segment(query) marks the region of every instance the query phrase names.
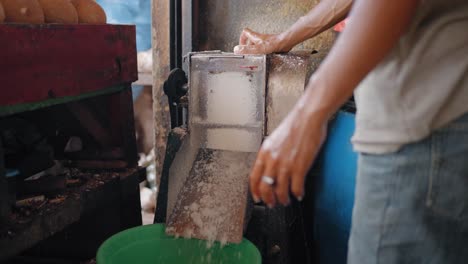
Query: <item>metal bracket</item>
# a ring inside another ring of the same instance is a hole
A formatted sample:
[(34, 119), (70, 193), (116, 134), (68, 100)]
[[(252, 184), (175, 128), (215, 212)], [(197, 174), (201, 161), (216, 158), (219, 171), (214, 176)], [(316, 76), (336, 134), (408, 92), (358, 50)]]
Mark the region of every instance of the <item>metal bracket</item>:
[(183, 125), (186, 118), (184, 118), (184, 108), (181, 103), (181, 98), (187, 94), (188, 88), (188, 80), (184, 71), (179, 68), (174, 68), (170, 73), (168, 79), (164, 83), (163, 88), (164, 92), (168, 97), (169, 106), (171, 119), (171, 127), (172, 129)]

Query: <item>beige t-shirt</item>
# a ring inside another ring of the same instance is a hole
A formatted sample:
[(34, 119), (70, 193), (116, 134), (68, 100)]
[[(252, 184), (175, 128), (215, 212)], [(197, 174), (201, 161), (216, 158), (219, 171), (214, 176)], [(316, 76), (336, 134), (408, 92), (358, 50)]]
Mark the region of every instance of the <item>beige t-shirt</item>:
[(355, 93), (357, 109), (356, 128), (352, 141), (356, 151), (377, 154), (394, 152), (400, 149), (403, 145), (421, 140), (429, 135), (434, 130), (444, 125), (468, 112), (468, 0), (423, 0), (409, 29), (391, 52), (361, 83)]

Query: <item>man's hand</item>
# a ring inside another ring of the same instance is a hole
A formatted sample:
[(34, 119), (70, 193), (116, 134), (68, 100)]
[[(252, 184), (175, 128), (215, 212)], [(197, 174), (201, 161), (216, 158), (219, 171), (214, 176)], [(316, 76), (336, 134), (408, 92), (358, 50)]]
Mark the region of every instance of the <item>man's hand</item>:
[(257, 33), (247, 28), (242, 31), (239, 41), (239, 45), (234, 48), (234, 52), (238, 54), (267, 54), (279, 52), (287, 52), (292, 48), (286, 47), (283, 45), (279, 34), (265, 34)]
[(259, 152), (252, 172), (250, 176), (250, 187), (253, 198), (257, 202), (263, 200), (270, 208), (275, 206), (277, 202), (284, 205), (289, 205), (289, 197), (291, 192), (299, 200), (303, 199), (305, 177), (325, 138), (326, 132), (326, 119), (313, 116), (314, 113), (307, 112), (302, 103), (299, 103), (289, 114), (285, 119), (264, 142)]
[(239, 45), (234, 48), (234, 52), (240, 54), (268, 54), (278, 52), (288, 52), (296, 45), (308, 39), (313, 37), (330, 28), (346, 17), (352, 5), (353, 0), (322, 0), (319, 4), (314, 7), (309, 13), (302, 17), (287, 30), (279, 34), (261, 34), (248, 29), (244, 29), (240, 36)]

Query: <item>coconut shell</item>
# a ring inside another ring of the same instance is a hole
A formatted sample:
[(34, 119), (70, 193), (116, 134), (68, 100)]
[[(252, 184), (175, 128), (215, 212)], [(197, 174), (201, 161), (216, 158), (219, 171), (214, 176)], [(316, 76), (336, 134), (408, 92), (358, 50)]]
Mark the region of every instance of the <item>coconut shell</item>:
[(38, 0), (43, 10), (45, 18), (45, 22), (48, 23), (72, 24), (78, 24), (78, 14), (75, 8), (72, 3), (68, 0)]
[(45, 22), (44, 15), (42, 8), (37, 0), (1, 0), (4, 9), (5, 15), (5, 22), (17, 23), (40, 24)]
[(79, 23), (88, 24), (105, 24), (107, 20), (106, 15), (104, 11), (100, 5), (93, 0), (71, 0), (72, 3), (75, 7), (78, 14), (78, 17)]

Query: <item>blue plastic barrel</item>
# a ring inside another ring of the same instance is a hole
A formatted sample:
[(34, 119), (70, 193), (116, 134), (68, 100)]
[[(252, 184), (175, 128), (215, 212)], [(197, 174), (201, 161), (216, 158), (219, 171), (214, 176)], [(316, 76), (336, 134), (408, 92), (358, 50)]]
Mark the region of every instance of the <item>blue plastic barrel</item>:
[(327, 140), (322, 150), (320, 162), (318, 165), (318, 173), (314, 173), (316, 178), (315, 183), (316, 188), (314, 194), (314, 235), (318, 245), (318, 249), (320, 264), (346, 264), (347, 250), (351, 224), (351, 219), (354, 200), (355, 183), (357, 168), (357, 153), (353, 152), (352, 146), (350, 140), (355, 128), (355, 114), (346, 112), (339, 112), (335, 119), (331, 123), (328, 132)]

